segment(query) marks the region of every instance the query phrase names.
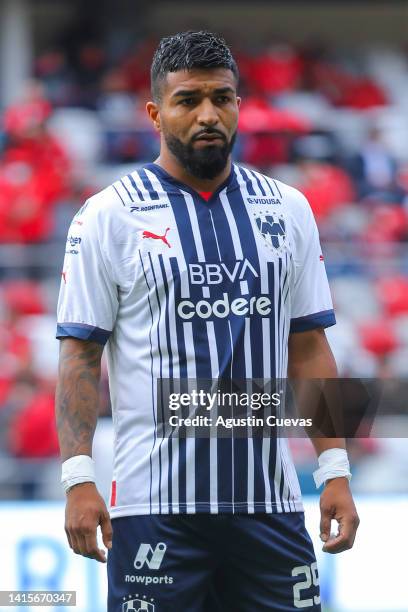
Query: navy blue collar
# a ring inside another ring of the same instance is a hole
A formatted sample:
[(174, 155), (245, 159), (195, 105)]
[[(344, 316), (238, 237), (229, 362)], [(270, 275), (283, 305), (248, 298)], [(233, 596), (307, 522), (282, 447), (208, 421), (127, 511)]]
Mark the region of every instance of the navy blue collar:
[(143, 167), (154, 173), (157, 177), (165, 182), (170, 184), (177, 188), (177, 193), (181, 190), (188, 192), (194, 197), (198, 198), (208, 206), (218, 200), (218, 197), (221, 191), (227, 188), (228, 192), (239, 187), (234, 168), (234, 164), (231, 164), (231, 170), (229, 175), (226, 179), (212, 194), (209, 200), (205, 200), (200, 194), (200, 193), (188, 185), (178, 180), (156, 163), (153, 162), (148, 164)]

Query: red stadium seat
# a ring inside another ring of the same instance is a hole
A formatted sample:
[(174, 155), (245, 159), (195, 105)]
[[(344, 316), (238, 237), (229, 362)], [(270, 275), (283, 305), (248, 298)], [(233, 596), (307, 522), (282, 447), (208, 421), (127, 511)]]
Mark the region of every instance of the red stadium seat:
[(25, 133), (31, 129), (36, 127), (41, 124), (49, 118), (52, 109), (50, 104), (44, 99), (39, 99), (16, 104), (8, 108), (4, 115), (3, 123), (4, 129), (8, 134), (17, 135)]
[(398, 346), (398, 342), (395, 334), (387, 319), (386, 319), (376, 321), (363, 324), (359, 327), (359, 331), (361, 342), (364, 348), (378, 357), (383, 357), (393, 352)]
[(55, 422), (54, 413), (54, 396), (46, 392), (39, 392), (33, 398), (23, 410), (17, 414), (10, 427), (9, 438), (9, 449), (14, 456), (22, 458), (44, 458), (57, 456), (59, 452), (58, 439)]
[(377, 284), (376, 289), (378, 298), (388, 316), (394, 316), (408, 313), (408, 278), (401, 276), (396, 276), (394, 277), (381, 279)]
[(398, 205), (385, 204), (383, 205), (377, 205), (372, 212), (372, 220), (366, 229), (363, 236), (365, 240), (371, 243), (390, 242), (398, 241), (404, 239), (408, 233), (408, 215), (406, 211)]
[(289, 47), (284, 47), (281, 49), (273, 49), (255, 58), (251, 62), (250, 81), (257, 91), (266, 94), (276, 94), (281, 92), (295, 89), (303, 72), (303, 63), (299, 56)]
[(317, 219), (324, 218), (337, 207), (352, 203), (355, 197), (355, 191), (352, 182), (346, 172), (340, 168), (327, 163), (313, 162), (303, 162), (301, 168), (304, 172), (304, 177), (301, 183), (296, 185), (308, 199), (312, 208), (314, 214)]
[(3, 294), (4, 300), (9, 310), (15, 314), (22, 315), (31, 315), (44, 314), (47, 310), (44, 301), (40, 285), (32, 281), (26, 280), (19, 280), (17, 281), (9, 281), (3, 285)]
[(271, 107), (265, 100), (258, 98), (251, 98), (242, 104), (240, 111), (239, 124), (240, 131), (248, 133), (275, 132), (286, 132), (305, 133), (311, 130), (311, 125), (308, 120), (294, 113), (280, 109)]

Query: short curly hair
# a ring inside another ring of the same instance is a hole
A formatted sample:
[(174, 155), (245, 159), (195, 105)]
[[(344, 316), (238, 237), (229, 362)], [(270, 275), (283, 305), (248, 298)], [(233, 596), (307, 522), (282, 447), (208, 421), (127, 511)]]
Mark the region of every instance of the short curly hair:
[(168, 73), (199, 68), (205, 69), (224, 68), (231, 70), (238, 81), (239, 73), (237, 65), (228, 46), (223, 38), (213, 33), (206, 31), (189, 31), (162, 38), (154, 55), (151, 67), (151, 92), (154, 101), (161, 101), (161, 86), (163, 81)]

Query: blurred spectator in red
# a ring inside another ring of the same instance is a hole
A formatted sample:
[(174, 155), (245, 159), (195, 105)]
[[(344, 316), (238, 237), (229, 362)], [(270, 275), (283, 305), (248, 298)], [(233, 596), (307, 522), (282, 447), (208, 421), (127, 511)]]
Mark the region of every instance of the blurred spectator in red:
[(379, 84), (364, 76), (359, 77), (351, 74), (342, 68), (323, 60), (319, 60), (308, 66), (310, 72), (308, 76), (312, 83), (313, 87), (324, 94), (330, 101), (333, 105), (364, 110), (386, 105), (388, 101), (385, 93)]
[(382, 278), (377, 282), (376, 289), (377, 295), (380, 303), (387, 315), (394, 317), (400, 315), (408, 314), (408, 278), (401, 276), (392, 276), (390, 277)]
[(390, 322), (389, 317), (376, 320), (367, 321), (359, 325), (358, 330), (359, 336), (359, 340), (362, 346), (377, 359), (378, 365), (377, 378), (388, 378), (393, 376), (393, 372), (389, 360), (390, 356), (396, 351), (399, 345), (399, 340), (393, 327)]
[(31, 347), (29, 339), (19, 332), (16, 326), (10, 324), (10, 322), (0, 321), (0, 411), (6, 404), (9, 396), (12, 390), (15, 379), (19, 372), (26, 370), (29, 366), (31, 362)]
[(333, 211), (336, 207), (354, 202), (355, 198), (355, 193), (353, 183), (345, 171), (335, 165), (308, 160), (300, 161), (298, 168), (301, 170), (301, 177), (300, 182), (296, 185), (309, 201), (315, 215), (317, 219), (321, 219)]
[(384, 318), (379, 320), (366, 322), (360, 325), (358, 330), (360, 336), (360, 340), (365, 349), (377, 356), (377, 357), (382, 358), (393, 352), (398, 347), (398, 341), (394, 331), (388, 319)]
[(45, 467), (58, 456), (59, 452), (54, 413), (54, 391), (55, 385), (50, 381), (39, 381), (30, 369), (20, 373), (16, 380), (8, 401), (8, 417), (6, 423), (4, 445), (12, 456), (19, 460), (18, 474), (20, 494), (24, 499), (34, 499), (38, 496), (41, 489)]
[(58, 442), (58, 438), (56, 430), (54, 414), (54, 394), (48, 385), (43, 388), (40, 384), (32, 397), (27, 403), (15, 416), (10, 422), (9, 431), (9, 450), (15, 457), (27, 459), (42, 458), (50, 458), (58, 455), (59, 451)]
[(41, 314), (45, 313), (45, 306), (40, 286), (32, 281), (10, 281), (2, 285), (1, 299), (2, 311), (0, 315), (0, 409), (5, 406), (15, 380), (23, 373), (29, 370), (32, 362), (32, 350), (30, 341), (21, 329), (20, 323), (23, 316)]
[(388, 101), (385, 93), (378, 84), (367, 78), (360, 78), (354, 80), (346, 90), (342, 92), (342, 94), (337, 102), (339, 106), (344, 106), (361, 110), (365, 110), (386, 105)]
[(370, 219), (363, 233), (363, 238), (366, 243), (394, 243), (407, 241), (408, 237), (408, 211), (398, 205), (392, 204), (378, 204), (370, 213)]
[(244, 62), (243, 69), (247, 72), (245, 75), (247, 86), (249, 85), (255, 93), (267, 95), (275, 95), (284, 91), (295, 90), (302, 76), (303, 64), (301, 59), (294, 49), (287, 45), (282, 45), (273, 47), (255, 58), (248, 64)]
[(26, 280), (11, 280), (4, 283), (2, 287), (3, 291), (3, 299), (9, 313), (9, 318), (14, 320), (21, 316), (28, 315), (34, 315), (43, 314), (47, 311), (44, 301), (44, 296), (41, 285), (34, 281)]
[(262, 170), (268, 171), (272, 165), (287, 162), (289, 157), (293, 139), (298, 135), (306, 133), (310, 130), (311, 126), (308, 121), (296, 113), (273, 107), (264, 99), (259, 97), (250, 97), (243, 102), (240, 112), (239, 123), (239, 131), (241, 135), (242, 149), (241, 156), (244, 162), (252, 165)]
[(51, 106), (43, 96), (42, 90), (37, 84), (30, 87), (27, 98), (22, 102), (11, 106), (6, 112), (4, 118), (4, 127), (7, 137), (7, 143), (0, 162), (0, 242), (35, 242), (47, 239), (53, 228), (53, 207), (60, 200), (68, 195), (70, 165), (65, 151), (52, 135), (47, 131), (46, 122), (51, 113)]

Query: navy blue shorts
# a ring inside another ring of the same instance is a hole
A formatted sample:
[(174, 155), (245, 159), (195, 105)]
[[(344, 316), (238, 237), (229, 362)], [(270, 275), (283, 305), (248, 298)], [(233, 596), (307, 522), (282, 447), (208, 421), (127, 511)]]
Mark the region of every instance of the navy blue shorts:
[(305, 528), (303, 512), (293, 513), (241, 515), (163, 515), (133, 516), (113, 519), (113, 545), (108, 555), (108, 612), (255, 612), (272, 611), (293, 612), (300, 608), (310, 612), (320, 611), (319, 581), (313, 545)]

